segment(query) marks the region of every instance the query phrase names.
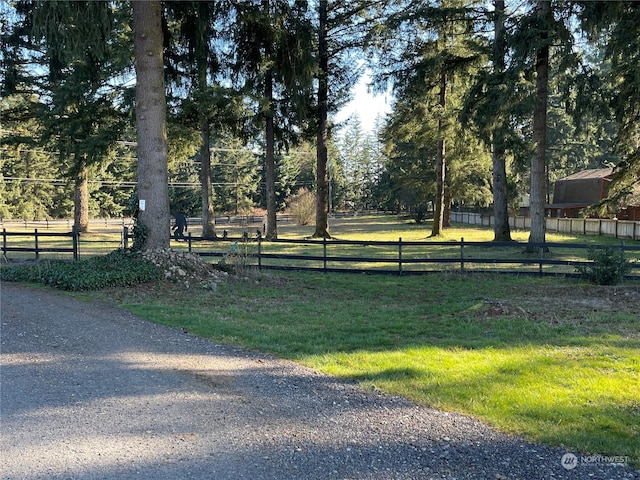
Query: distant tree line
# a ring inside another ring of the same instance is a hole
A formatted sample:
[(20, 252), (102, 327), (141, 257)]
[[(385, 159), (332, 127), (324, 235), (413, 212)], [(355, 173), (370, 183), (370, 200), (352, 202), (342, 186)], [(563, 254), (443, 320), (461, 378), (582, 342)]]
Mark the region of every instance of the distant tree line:
[[(266, 238), (277, 238), (276, 215), (304, 189), (315, 194), (315, 237), (330, 237), (330, 210), (381, 208), (412, 213), (420, 221), (427, 210), (433, 212), (432, 236), (447, 228), (449, 208), (494, 207), (496, 240), (510, 240), (508, 213), (522, 193), (531, 196), (531, 242), (544, 241), (544, 205), (549, 201), (549, 186), (558, 178), (585, 168), (617, 167), (608, 202), (616, 202), (628, 195), (640, 178), (640, 73), (640, 5), (636, 2), (465, 0), (387, 0), (103, 1), (56, 1), (16, 0), (0, 8), (2, 25), (0, 125), (0, 216), (18, 218), (73, 217), (76, 230), (87, 230), (89, 217), (134, 215), (149, 232), (149, 247), (168, 244), (170, 208), (201, 218), (203, 235), (216, 236), (215, 214), (266, 210)], [(370, 132), (364, 132), (357, 117), (336, 125), (335, 115), (350, 98), (352, 87), (367, 69), (372, 76), (371, 90), (393, 94), (392, 112)]]

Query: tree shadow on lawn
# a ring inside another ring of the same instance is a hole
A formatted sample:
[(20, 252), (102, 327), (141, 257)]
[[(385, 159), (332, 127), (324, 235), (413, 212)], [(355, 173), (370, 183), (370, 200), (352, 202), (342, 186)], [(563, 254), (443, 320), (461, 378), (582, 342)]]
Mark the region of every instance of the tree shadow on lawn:
[[(639, 459), (639, 446), (640, 338), (637, 329), (637, 302), (640, 292), (637, 287), (605, 289), (572, 284), (559, 286), (516, 281), (503, 291), (492, 291), (492, 284), (477, 286), (456, 278), (439, 278), (442, 284), (452, 280), (452, 285), (397, 280), (357, 285), (354, 289), (334, 285), (335, 278), (317, 277), (306, 283), (298, 280), (287, 284), (286, 293), (267, 294), (257, 289), (229, 299), (210, 297), (205, 305), (213, 312), (220, 309), (225, 314), (209, 315), (213, 329), (206, 332), (188, 329), (199, 334), (296, 360), (336, 376), (352, 380), (432, 406), (465, 412), (484, 419), (506, 430), (555, 445), (563, 445), (593, 454), (626, 455)], [(318, 296), (317, 307), (310, 310), (313, 301), (298, 302), (296, 296)], [(152, 309), (144, 315), (157, 321), (161, 310)], [(233, 315), (228, 311), (225, 301), (234, 305)], [(346, 317), (338, 308), (350, 312)], [(193, 321), (200, 321), (195, 311)], [(337, 282), (348, 282), (337, 276)]]
[(527, 358), (513, 359), (507, 355), (498, 360), (487, 359), (477, 364), (460, 359), (457, 364), (450, 358), (435, 358), (431, 363), (413, 359), (418, 364), (376, 369), (375, 358), (357, 355), (358, 372), (344, 373), (344, 377), (358, 382), (365, 388), (376, 388), (412, 399), (418, 403), (440, 409), (464, 412), (487, 421), (505, 431), (553, 446), (578, 449), (585, 454), (596, 454), (625, 456), (637, 467), (640, 460), (640, 399), (637, 395), (640, 385), (638, 375), (624, 371), (594, 374), (595, 368), (573, 374), (572, 366), (566, 364), (562, 357), (551, 358), (532, 354)]

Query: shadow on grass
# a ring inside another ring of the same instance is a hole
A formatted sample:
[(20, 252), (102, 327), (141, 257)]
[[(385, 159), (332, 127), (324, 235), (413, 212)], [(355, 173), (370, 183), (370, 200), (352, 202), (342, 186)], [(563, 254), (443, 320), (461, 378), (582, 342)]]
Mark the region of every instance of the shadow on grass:
[(589, 348), (561, 348), (548, 346), (543, 349), (532, 348), (488, 349), (484, 351), (445, 351), (428, 347), (411, 349), (389, 355), (378, 352), (363, 352), (340, 356), (335, 363), (326, 360), (323, 369), (335, 375), (356, 381), (366, 387), (374, 386), (381, 390), (404, 396), (424, 405), (467, 413), (487, 421), (503, 430), (554, 446), (575, 448), (584, 453), (624, 456), (637, 466), (640, 459), (640, 379), (632, 361), (624, 359), (625, 354), (633, 358), (634, 352), (615, 349), (600, 352), (599, 357)]
[(165, 297), (131, 308), (135, 313), (156, 322), (181, 327), (205, 337), (299, 361), (330, 374), (412, 399), (417, 403), (471, 414), (507, 431), (523, 434), (531, 439), (595, 454), (626, 455), (639, 458), (640, 350), (637, 308), (640, 291), (636, 290), (591, 288), (575, 281), (515, 277), (442, 275), (418, 278), (399, 278), (350, 275), (289, 275), (221, 286), (215, 295), (190, 293), (177, 299)]

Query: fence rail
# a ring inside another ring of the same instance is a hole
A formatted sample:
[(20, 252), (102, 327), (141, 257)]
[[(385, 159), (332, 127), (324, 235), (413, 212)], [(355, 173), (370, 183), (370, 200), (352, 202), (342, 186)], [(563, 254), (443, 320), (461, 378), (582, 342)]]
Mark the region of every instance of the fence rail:
[[(65, 228), (69, 231), (73, 230), (74, 220), (68, 218), (66, 219), (23, 220), (9, 219), (0, 219), (0, 227), (7, 229), (16, 228), (45, 230), (52, 229), (61, 229)], [(134, 221), (130, 218), (123, 217), (119, 218), (102, 218), (89, 220), (89, 227), (102, 227), (107, 228), (111, 227), (118, 230), (127, 225), (132, 225)]]
[[(577, 267), (593, 264), (587, 255), (588, 249), (606, 248), (606, 245), (592, 245), (572, 243), (541, 243), (458, 241), (403, 241), (401, 237), (396, 241), (359, 241), (316, 239), (279, 239), (265, 242), (261, 237), (213, 238), (194, 236), (189, 233), (185, 242), (173, 242), (173, 248), (198, 254), (203, 257), (215, 258), (232, 266), (236, 265), (267, 270), (309, 270), (334, 272), (382, 273), (404, 275), (447, 271), (504, 273), (575, 276)], [(3, 228), (2, 251), (5, 260), (9, 252), (33, 252), (37, 261), (44, 253), (64, 253), (78, 259), (80, 255), (80, 235), (74, 232), (40, 232), (37, 228), (32, 232), (8, 232)], [(640, 246), (621, 243), (614, 247), (623, 250), (630, 261), (634, 262), (629, 278), (640, 278)], [(132, 240), (128, 227), (124, 227), (119, 245), (127, 248)]]
[[(543, 243), (460, 241), (435, 242), (431, 241), (403, 241), (401, 237), (396, 241), (357, 241), (317, 239), (296, 240), (292, 239), (280, 239), (265, 241), (261, 238), (208, 238), (188, 235), (179, 248), (206, 257), (214, 257), (226, 262), (241, 262), (243, 267), (280, 270), (312, 270), (329, 272), (390, 273), (402, 275), (449, 271), (575, 276), (577, 267), (592, 265), (593, 261), (588, 259), (589, 249), (602, 249), (612, 245), (593, 245), (570, 243)], [(632, 271), (627, 278), (640, 278), (640, 246), (627, 245), (623, 242), (612, 247), (622, 250), (633, 264)]]
[[(42, 232), (35, 228), (33, 232), (8, 232), (3, 228), (2, 237), (2, 255), (6, 260), (8, 252), (34, 252), (36, 261), (40, 259), (40, 255), (44, 253), (71, 253), (75, 261), (79, 258), (79, 236), (75, 231), (67, 232)], [(47, 245), (43, 246), (42, 241), (51, 238), (62, 239), (68, 238), (70, 245), (57, 246)], [(24, 246), (24, 241), (18, 242), (18, 246), (9, 244), (9, 238), (33, 238), (32, 246)]]

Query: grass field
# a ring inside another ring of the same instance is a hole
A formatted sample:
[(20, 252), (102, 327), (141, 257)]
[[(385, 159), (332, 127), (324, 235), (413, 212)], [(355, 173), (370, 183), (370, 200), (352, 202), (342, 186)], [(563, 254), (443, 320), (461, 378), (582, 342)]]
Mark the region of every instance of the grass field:
[[(416, 403), (472, 415), (502, 430), (536, 441), (588, 454), (625, 456), (636, 469), (640, 465), (640, 282), (610, 287), (593, 286), (577, 279), (494, 275), (490, 274), (465, 275), (450, 273), (403, 277), (384, 275), (304, 273), (261, 274), (254, 272), (243, 279), (221, 283), (215, 291), (193, 289), (184, 291), (162, 284), (84, 294), (114, 302), (150, 321), (176, 326), (214, 340), (270, 353), (302, 363), (331, 375), (412, 399)], [(403, 222), (377, 224), (382, 233), (376, 235), (373, 220), (365, 219), (360, 232), (340, 231), (339, 238), (417, 238), (426, 236), (425, 228)], [(447, 234), (478, 240), (491, 238), (490, 231), (460, 229)], [(281, 236), (300, 234), (280, 229)], [(561, 241), (585, 241), (584, 236)], [(590, 241), (604, 242), (602, 236)]]
[[(436, 238), (429, 238), (431, 223), (417, 224), (412, 220), (392, 215), (370, 215), (332, 218), (330, 222), (333, 238), (339, 240), (365, 242), (385, 241), (390, 242), (419, 242), (420, 246), (404, 246), (402, 255), (407, 261), (413, 258), (456, 259), (460, 257), (460, 249), (453, 241), (478, 242), (490, 242), (493, 237), (492, 231), (486, 228), (458, 225), (445, 229), (444, 234)], [(329, 267), (397, 270), (398, 248), (393, 246), (363, 245), (336, 245), (330, 240), (327, 255), (334, 256), (388, 258), (390, 263), (362, 262), (352, 265), (347, 262), (332, 262)], [(108, 224), (97, 221), (91, 224), (90, 232), (81, 235), (79, 239), (79, 252), (81, 258), (97, 254), (105, 254), (123, 245), (122, 226), (116, 220)], [(506, 264), (506, 269), (533, 272), (537, 270), (536, 264), (525, 266), (518, 261), (523, 258), (522, 249), (504, 246), (482, 247), (467, 245), (465, 249), (465, 258), (488, 259), (488, 263), (467, 263), (466, 268), (492, 269), (490, 259), (514, 260), (513, 265)], [(316, 240), (303, 245), (280, 243), (262, 242), (262, 253), (277, 255), (309, 255), (322, 256), (322, 245)], [(620, 245), (622, 240), (603, 236), (561, 235), (547, 232), (546, 241), (556, 243), (575, 243), (609, 245)], [(278, 235), (280, 239), (303, 240), (312, 234), (313, 226), (300, 226), (290, 222), (279, 222)], [(16, 223), (8, 226), (7, 230), (15, 233), (24, 232), (25, 236), (7, 237), (9, 247), (34, 247), (33, 228)], [(587, 250), (557, 247), (544, 254), (545, 259), (577, 261), (586, 260)], [(244, 231), (255, 237), (255, 230), (261, 224), (244, 224), (240, 223), (218, 225), (218, 233), (227, 230), (230, 237), (239, 238)], [(210, 251), (224, 253), (229, 249), (231, 242), (196, 242), (192, 244), (193, 251), (200, 252)], [(72, 238), (42, 236), (39, 240), (39, 248), (72, 246)], [(409, 262), (403, 266), (404, 271), (420, 270), (457, 269), (457, 264), (418, 264), (414, 267)], [(38, 224), (38, 231), (42, 235), (53, 232), (70, 232), (70, 223), (58, 222), (50, 225)], [(280, 259), (274, 262), (266, 260), (264, 266), (276, 264), (304, 265), (315, 267), (322, 266), (322, 262), (308, 261), (287, 262)], [(72, 253), (44, 252), (39, 256), (43, 259), (71, 259)], [(34, 252), (9, 252), (7, 258), (14, 260), (34, 259)], [(575, 270), (570, 266), (558, 266), (546, 265), (545, 270), (557, 273), (571, 273)], [(529, 231), (515, 230), (512, 234), (513, 239), (519, 242), (527, 242)], [(243, 246), (248, 253), (256, 254), (258, 244), (254, 239)], [(172, 241), (172, 249), (187, 250), (187, 244)], [(640, 250), (628, 252), (630, 260), (640, 260)], [(189, 232), (196, 237), (201, 233), (199, 227), (192, 225)], [(640, 241), (625, 240), (625, 245), (640, 246)], [(539, 254), (529, 254), (529, 260), (537, 260)]]
[(420, 404), (467, 413), (508, 432), (523, 435), (529, 439), (589, 454), (624, 455), (636, 466), (640, 465), (640, 285), (596, 287), (573, 280), (543, 279), (486, 275), (477, 276), (437, 274), (418, 277), (399, 277), (338, 274), (294, 273), (256, 277), (248, 281), (233, 281), (219, 285), (215, 293), (202, 291), (174, 292), (161, 287), (111, 292), (107, 294), (128, 310), (152, 321), (176, 326), (217, 341), (263, 351), (308, 365), (331, 375), (360, 382), (364, 386), (407, 397)]
[[(215, 290), (185, 289), (169, 283), (153, 283), (75, 295), (115, 303), (151, 321), (179, 327), (216, 341), (270, 353), (360, 384), (412, 399), (415, 403), (470, 414), (502, 430), (580, 453), (623, 456), (638, 469), (640, 462), (640, 281), (612, 287), (596, 287), (578, 279), (487, 274), (434, 273), (418, 276), (346, 274), (306, 272), (261, 273), (248, 269), (242, 277), (221, 282)], [(389, 216), (334, 219), (331, 234), (342, 240), (428, 241), (429, 227)], [(449, 228), (443, 240), (489, 241), (493, 234), (487, 229)], [(100, 254), (112, 240), (108, 233), (96, 230), (85, 237), (85, 254)], [(559, 236), (548, 234), (549, 241), (615, 244), (620, 241), (605, 237)], [(280, 238), (306, 238), (312, 228), (281, 225)], [(513, 232), (514, 239), (525, 241), (528, 232)], [(171, 244), (176, 249), (185, 249), (185, 243)]]

